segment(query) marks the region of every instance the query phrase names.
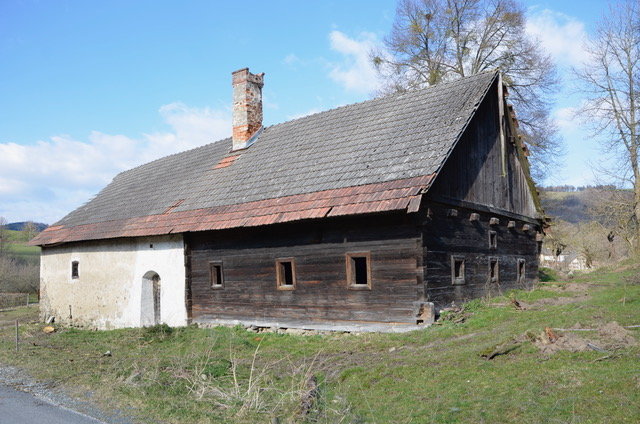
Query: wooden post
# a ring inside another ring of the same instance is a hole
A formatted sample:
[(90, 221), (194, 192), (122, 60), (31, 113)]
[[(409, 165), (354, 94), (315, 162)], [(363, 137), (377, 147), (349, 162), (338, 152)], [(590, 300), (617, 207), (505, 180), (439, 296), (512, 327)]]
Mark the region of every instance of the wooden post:
[(15, 323), (15, 342), (16, 352), (18, 352), (19, 348), (19, 328), (18, 321), (16, 318)]
[(29, 306), (29, 295), (27, 292), (26, 299), (26, 306)]

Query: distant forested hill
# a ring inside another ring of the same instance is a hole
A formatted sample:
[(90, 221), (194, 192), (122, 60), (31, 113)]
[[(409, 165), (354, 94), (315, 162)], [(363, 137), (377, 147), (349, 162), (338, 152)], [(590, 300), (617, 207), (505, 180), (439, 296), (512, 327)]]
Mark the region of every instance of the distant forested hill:
[(583, 222), (591, 220), (590, 208), (594, 200), (592, 191), (559, 192), (549, 191), (541, 191), (540, 195), (542, 206), (547, 216), (555, 219), (559, 219), (573, 223)]
[[(17, 222), (6, 224), (5, 226), (8, 230), (17, 231), (21, 231), (25, 228), (24, 227), (28, 222)], [(38, 232), (42, 231), (48, 227), (48, 225), (43, 223), (34, 223)]]
[(554, 191), (541, 189), (540, 192), (541, 203), (546, 215), (554, 219), (560, 219), (575, 224), (594, 220), (599, 221), (603, 217), (594, 216), (593, 211), (599, 205), (615, 196), (616, 197), (625, 198), (627, 194), (627, 190), (620, 190), (606, 187), (606, 189), (591, 188), (582, 190), (570, 191)]

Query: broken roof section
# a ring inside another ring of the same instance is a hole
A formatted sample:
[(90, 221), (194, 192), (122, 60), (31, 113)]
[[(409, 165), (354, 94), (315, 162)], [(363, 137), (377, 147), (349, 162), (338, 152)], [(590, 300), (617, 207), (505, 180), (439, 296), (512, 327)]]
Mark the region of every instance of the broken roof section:
[[(367, 213), (415, 208), (415, 198), (427, 189), (497, 76), (497, 72), (487, 72), (421, 90), (405, 92), (338, 108), (265, 128), (251, 147), (231, 153), (231, 140), (227, 139), (159, 159), (120, 174), (93, 199), (41, 233), (31, 244), (41, 245), (83, 240), (163, 234), (269, 224), (329, 216)], [(256, 214), (265, 203), (269, 205), (269, 214)], [(327, 200), (327, 192), (334, 201)]]

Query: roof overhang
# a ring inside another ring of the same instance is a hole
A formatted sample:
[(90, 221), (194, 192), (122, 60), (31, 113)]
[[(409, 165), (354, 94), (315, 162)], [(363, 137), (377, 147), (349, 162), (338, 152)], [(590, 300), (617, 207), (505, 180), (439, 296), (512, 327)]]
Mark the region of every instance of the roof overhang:
[(170, 208), (167, 213), (93, 223), (69, 227), (62, 225), (48, 227), (28, 244), (32, 245), (49, 246), (62, 243), (92, 240), (148, 236), (259, 226), (312, 219), (376, 213), (403, 210), (408, 213), (418, 211), (422, 195), (430, 186), (435, 174), (379, 183), (334, 189), (251, 202), (184, 211), (174, 211)]

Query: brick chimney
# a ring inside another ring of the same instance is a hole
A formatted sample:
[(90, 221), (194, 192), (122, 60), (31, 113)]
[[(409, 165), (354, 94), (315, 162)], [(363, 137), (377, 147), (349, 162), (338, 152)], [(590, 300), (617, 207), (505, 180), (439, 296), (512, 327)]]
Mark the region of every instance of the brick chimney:
[(263, 116), (262, 109), (262, 88), (264, 84), (264, 73), (256, 74), (250, 73), (248, 68), (243, 68), (232, 73), (233, 99), (233, 121), (232, 150), (236, 150), (246, 148), (254, 141), (253, 139), (261, 129)]

